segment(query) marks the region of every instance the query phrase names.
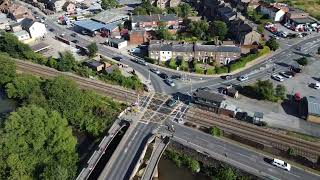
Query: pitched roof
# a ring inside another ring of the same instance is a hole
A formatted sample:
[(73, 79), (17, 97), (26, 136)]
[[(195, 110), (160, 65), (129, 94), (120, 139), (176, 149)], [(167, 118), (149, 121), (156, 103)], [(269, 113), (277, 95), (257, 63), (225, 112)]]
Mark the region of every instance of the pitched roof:
[(149, 22), (158, 21), (156, 22), (163, 21), (165, 22), (170, 21), (174, 21), (178, 20), (178, 17), (174, 14), (167, 14), (165, 15), (159, 14), (155, 15), (140, 15), (132, 16), (132, 21), (133, 23), (142, 22)]
[(193, 92), (193, 96), (197, 98), (205, 99), (209, 101), (218, 102), (220, 103), (224, 101), (225, 100), (226, 100), (224, 96), (215, 92), (208, 90), (197, 90), (194, 94)]
[(23, 29), (29, 29), (34, 23), (34, 21), (32, 19), (26, 18), (21, 21), (21, 25)]
[(308, 107), (308, 114), (319, 116), (320, 116), (320, 99), (317, 98), (313, 96), (309, 96), (307, 97)]

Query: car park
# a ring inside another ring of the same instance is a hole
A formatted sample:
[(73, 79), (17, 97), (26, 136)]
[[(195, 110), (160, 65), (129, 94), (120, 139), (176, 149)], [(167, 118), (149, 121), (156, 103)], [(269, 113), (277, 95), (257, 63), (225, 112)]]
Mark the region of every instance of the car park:
[(298, 67), (292, 66), (289, 67), (290, 71), (291, 71), (295, 73), (301, 73), (302, 71), (302, 69)]
[(117, 61), (122, 61), (123, 58), (118, 56), (112, 58)]
[(280, 82), (284, 81), (284, 78), (280, 75), (275, 74), (271, 76), (274, 80), (276, 80)]
[(172, 79), (167, 78), (166, 80), (165, 78), (165, 83), (172, 87), (176, 86), (175, 85), (175, 84)]
[(170, 99), (166, 101), (166, 105), (169, 107), (173, 107), (177, 104), (177, 100), (176, 100), (172, 98), (170, 98)]
[(241, 76), (237, 78), (238, 80), (242, 82), (248, 80), (248, 76), (244, 75), (246, 76)]
[(271, 164), (282, 169), (289, 171), (291, 170), (291, 165), (287, 163), (282, 160), (278, 159), (276, 159), (276, 158), (272, 160)]
[(151, 68), (150, 71), (158, 75), (162, 74), (161, 73), (158, 69), (155, 68)]
[(283, 71), (285, 72), (280, 72), (279, 74), (284, 77), (288, 78), (292, 78), (293, 77), (293, 73), (292, 73), (288, 71)]

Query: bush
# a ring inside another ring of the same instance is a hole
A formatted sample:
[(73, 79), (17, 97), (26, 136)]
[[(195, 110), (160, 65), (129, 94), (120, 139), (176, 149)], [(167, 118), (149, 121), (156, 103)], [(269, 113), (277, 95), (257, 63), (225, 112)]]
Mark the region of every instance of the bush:
[(277, 85), (275, 91), (275, 96), (283, 100), (284, 98), (285, 100), (286, 90), (286, 89), (284, 85)]
[(220, 137), (222, 134), (222, 130), (215, 126), (213, 127), (211, 127), (210, 129), (210, 133), (213, 137), (214, 136)]
[(290, 147), (287, 151), (288, 155), (292, 156), (296, 156), (297, 155), (295, 149), (294, 149)]
[(208, 69), (207, 67), (207, 71), (206, 74), (209, 75), (215, 74), (215, 68), (213, 67), (209, 67)]
[(195, 72), (199, 74), (204, 74), (204, 69), (198, 64), (196, 64), (195, 67)]
[(180, 70), (184, 71), (188, 71), (189, 67), (188, 62), (187, 62), (183, 59), (182, 59), (179, 67), (180, 69)]
[(306, 66), (308, 63), (308, 59), (305, 57), (301, 57), (303, 58), (300, 58), (296, 60), (299, 65)]
[(149, 63), (154, 64), (158, 61), (157, 60), (146, 56), (145, 58), (144, 56), (145, 61)]
[(224, 66), (220, 67), (216, 67), (215, 69), (217, 74), (229, 73), (228, 72), (228, 67)]
[(266, 43), (267, 46), (273, 51), (277, 50), (279, 47), (279, 45), (275, 38), (270, 38)]
[(177, 68), (176, 60), (172, 58), (171, 59), (168, 63), (168, 67), (172, 69), (176, 70)]

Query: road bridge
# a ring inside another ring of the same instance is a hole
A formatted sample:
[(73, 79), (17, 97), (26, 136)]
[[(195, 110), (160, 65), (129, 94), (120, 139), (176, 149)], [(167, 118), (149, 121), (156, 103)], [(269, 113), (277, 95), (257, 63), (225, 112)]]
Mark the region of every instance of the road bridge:
[(159, 162), (162, 155), (170, 141), (170, 137), (166, 136), (162, 137), (156, 137), (155, 140), (154, 148), (152, 152), (151, 157), (148, 161), (148, 162), (142, 177), (142, 180), (152, 180), (153, 176)]

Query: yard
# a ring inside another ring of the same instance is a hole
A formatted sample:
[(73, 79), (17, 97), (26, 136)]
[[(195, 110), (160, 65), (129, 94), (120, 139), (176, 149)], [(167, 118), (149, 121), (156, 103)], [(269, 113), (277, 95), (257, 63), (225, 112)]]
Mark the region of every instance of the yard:
[(282, 2), (287, 4), (296, 8), (299, 8), (306, 11), (306, 12), (310, 13), (310, 15), (320, 20), (320, 0), (277, 0), (278, 2)]

